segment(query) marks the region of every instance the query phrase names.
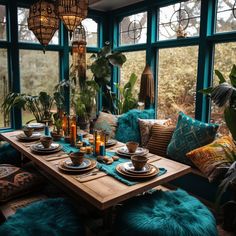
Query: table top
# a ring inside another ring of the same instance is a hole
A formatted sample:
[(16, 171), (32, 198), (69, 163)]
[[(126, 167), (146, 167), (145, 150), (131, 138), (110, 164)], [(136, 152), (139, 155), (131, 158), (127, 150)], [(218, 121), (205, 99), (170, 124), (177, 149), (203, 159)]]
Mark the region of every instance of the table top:
[[(100, 171), (95, 175), (82, 178), (78, 175), (65, 174), (58, 169), (58, 164), (59, 162), (69, 157), (62, 150), (58, 153), (47, 155), (39, 155), (35, 154), (30, 151), (30, 143), (25, 143), (18, 141), (16, 135), (23, 131), (15, 131), (13, 132), (1, 133), (0, 137), (11, 144), (15, 148), (31, 160), (41, 169), (46, 173), (50, 175), (65, 187), (69, 188), (75, 194), (85, 199), (100, 210), (104, 210), (121, 202), (159, 185), (163, 184), (186, 174), (191, 172), (191, 168), (188, 166), (150, 153), (146, 155), (149, 159), (149, 163), (158, 167), (164, 167), (167, 171), (165, 174), (131, 186), (125, 184), (108, 175), (104, 172)], [(118, 142), (116, 146), (109, 148), (109, 150), (114, 150), (124, 144)]]

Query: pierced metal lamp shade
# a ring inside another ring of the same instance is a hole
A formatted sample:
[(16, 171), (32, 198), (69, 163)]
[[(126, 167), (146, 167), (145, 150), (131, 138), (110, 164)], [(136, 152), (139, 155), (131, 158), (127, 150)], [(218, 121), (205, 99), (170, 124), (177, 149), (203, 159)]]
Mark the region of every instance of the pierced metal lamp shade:
[(73, 67), (76, 68), (77, 74), (78, 79), (79, 77), (79, 83), (81, 88), (82, 88), (85, 82), (86, 78), (86, 37), (86, 32), (81, 22), (80, 24), (75, 30), (73, 34), (72, 47), (72, 57)]
[(71, 35), (79, 24), (80, 24), (83, 19), (87, 17), (88, 5), (88, 0), (59, 0), (58, 3), (58, 14), (60, 18), (63, 22), (70, 34)]
[(27, 20), (28, 22), (28, 28), (34, 33), (36, 37), (43, 46), (47, 46), (59, 26), (59, 18), (58, 18), (55, 6), (51, 3), (43, 0), (41, 0), (31, 5), (29, 13), (29, 16)]

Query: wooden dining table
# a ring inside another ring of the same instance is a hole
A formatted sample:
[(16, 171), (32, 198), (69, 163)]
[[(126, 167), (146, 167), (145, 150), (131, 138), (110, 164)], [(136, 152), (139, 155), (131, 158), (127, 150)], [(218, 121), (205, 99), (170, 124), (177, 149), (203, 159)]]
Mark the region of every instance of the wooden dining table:
[[(46, 175), (46, 177), (50, 177), (57, 181), (62, 187), (66, 188), (76, 196), (83, 199), (97, 208), (102, 211), (110, 208), (122, 202), (146, 191), (175, 179), (191, 172), (191, 168), (188, 166), (163, 157), (158, 156), (151, 153), (147, 154), (148, 162), (157, 167), (161, 167), (167, 170), (165, 174), (143, 181), (131, 186), (126, 185), (113, 177), (108, 175), (104, 172), (99, 170), (93, 170), (93, 173), (89, 175), (83, 174), (69, 174), (61, 171), (58, 167), (59, 163), (67, 158), (69, 158), (67, 154), (61, 150), (60, 152), (47, 155), (39, 155), (32, 152), (30, 148), (31, 143), (22, 142), (17, 139), (16, 135), (23, 131), (13, 131), (13, 132), (0, 133), (0, 139), (8, 142), (16, 149), (33, 162), (37, 168), (41, 169)], [(114, 151), (125, 144), (118, 142), (117, 144), (109, 149)], [(116, 161), (112, 164), (115, 165)]]

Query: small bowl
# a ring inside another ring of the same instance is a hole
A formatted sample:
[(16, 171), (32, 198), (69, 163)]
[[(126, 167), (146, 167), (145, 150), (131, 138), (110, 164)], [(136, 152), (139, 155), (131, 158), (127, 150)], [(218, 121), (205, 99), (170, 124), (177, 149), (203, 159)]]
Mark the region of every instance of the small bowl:
[(148, 158), (144, 156), (137, 155), (133, 155), (132, 157), (131, 155), (131, 160), (133, 165), (136, 171), (137, 170), (142, 170), (143, 168), (146, 164), (148, 160)]
[(33, 133), (33, 130), (35, 129), (28, 127), (24, 127), (23, 130), (24, 134), (28, 137), (31, 137)]
[(51, 146), (53, 138), (52, 140), (52, 137), (44, 136), (45, 137), (41, 137), (40, 140), (40, 141), (44, 148), (49, 148)]
[(72, 162), (75, 166), (81, 165), (83, 163), (84, 157), (84, 153), (82, 152), (73, 152), (69, 154), (69, 156)]
[(139, 145), (139, 143), (131, 141), (129, 142), (127, 142), (126, 145), (129, 152), (130, 153), (135, 153)]

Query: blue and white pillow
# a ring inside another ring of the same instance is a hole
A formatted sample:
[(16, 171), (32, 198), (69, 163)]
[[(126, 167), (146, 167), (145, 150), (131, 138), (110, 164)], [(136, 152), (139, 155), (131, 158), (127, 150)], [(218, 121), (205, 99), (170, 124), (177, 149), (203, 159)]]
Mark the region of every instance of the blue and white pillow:
[(208, 144), (212, 142), (215, 138), (216, 133), (219, 126), (218, 124), (211, 124), (202, 122), (194, 119), (186, 115), (180, 111), (177, 123), (176, 128), (173, 134), (170, 142), (167, 149), (167, 156), (174, 160), (190, 165), (194, 166), (192, 162), (185, 155), (190, 151), (197, 148)]

